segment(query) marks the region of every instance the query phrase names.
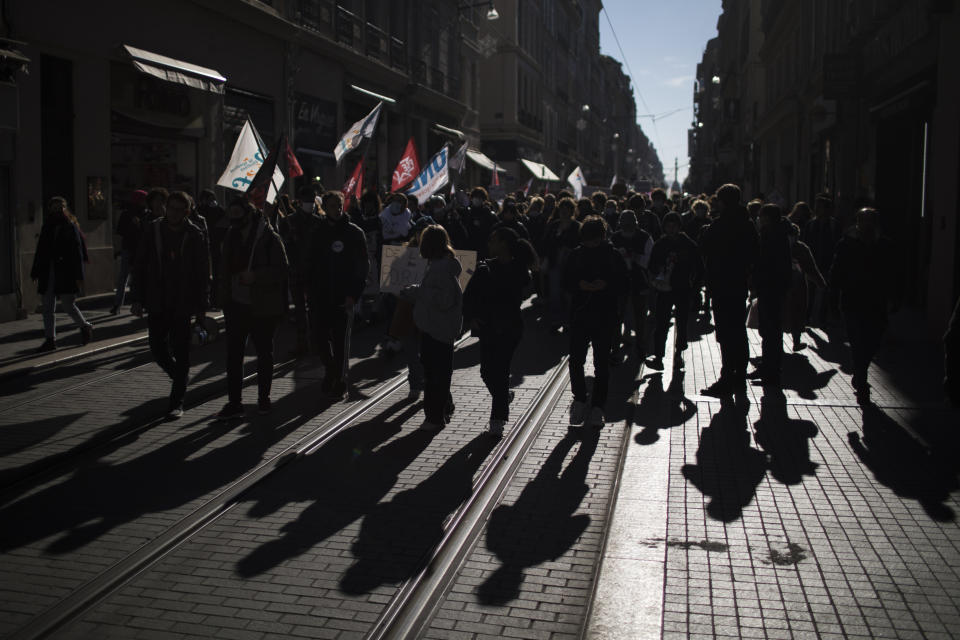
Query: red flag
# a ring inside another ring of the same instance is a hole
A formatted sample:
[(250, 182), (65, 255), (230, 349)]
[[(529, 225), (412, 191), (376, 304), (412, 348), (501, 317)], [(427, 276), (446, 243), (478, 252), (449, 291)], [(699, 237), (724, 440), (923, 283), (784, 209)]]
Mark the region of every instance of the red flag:
[(350, 205), (351, 201), (355, 194), (358, 198), (362, 187), (363, 171), (363, 159), (361, 158), (352, 174), (343, 188), (344, 201), (343, 208), (345, 213)]
[(492, 177), (491, 186), (499, 187), (500, 183), (496, 164), (494, 161), (493, 168), (493, 173)]
[(524, 195), (529, 195), (529, 191), (531, 188), (534, 180), (535, 179), (531, 177), (529, 181), (526, 184), (523, 190), (524, 191)]
[(303, 171), (290, 147), (288, 140), (285, 146), (285, 153), (287, 168), (287, 177), (291, 178), (295, 178), (303, 175)]
[(274, 174), (282, 147), (286, 144), (285, 136), (281, 136), (262, 164), (247, 188), (246, 194), (249, 200), (259, 209), (263, 209)]
[(420, 169), (414, 139), (412, 136), (408, 142), (403, 155), (393, 173), (391, 188), (392, 193), (400, 190), (420, 174)]

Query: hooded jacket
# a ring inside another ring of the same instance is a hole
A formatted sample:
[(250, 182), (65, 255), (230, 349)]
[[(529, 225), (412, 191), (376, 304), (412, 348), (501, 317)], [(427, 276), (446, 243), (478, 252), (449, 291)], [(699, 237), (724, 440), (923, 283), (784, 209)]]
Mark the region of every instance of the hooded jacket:
[[(146, 227), (138, 249), (132, 275), (130, 296), (132, 301), (141, 303), (146, 313), (161, 313), (181, 317), (189, 317), (205, 311), (209, 295), (210, 261), (207, 246), (200, 229), (188, 219), (184, 219), (179, 247), (166, 247), (162, 225), (166, 224), (165, 218), (158, 218), (149, 223)], [(172, 272), (162, 252), (174, 251), (177, 255)]]
[(404, 290), (404, 297), (411, 299), (414, 305), (414, 322), (418, 329), (441, 342), (452, 345), (460, 334), (462, 325), (463, 293), (458, 278), (463, 268), (455, 257), (448, 255), (441, 258), (429, 261), (426, 271), (420, 284), (411, 286)]

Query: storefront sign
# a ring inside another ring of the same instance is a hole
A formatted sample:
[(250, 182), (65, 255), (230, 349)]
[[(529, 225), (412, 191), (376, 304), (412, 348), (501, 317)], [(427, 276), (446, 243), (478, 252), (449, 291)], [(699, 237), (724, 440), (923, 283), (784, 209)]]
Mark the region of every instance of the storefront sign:
[(301, 94), (295, 94), (294, 101), (294, 117), (295, 129), (294, 142), (296, 147), (325, 151), (333, 147), (337, 141), (337, 106), (335, 102)]

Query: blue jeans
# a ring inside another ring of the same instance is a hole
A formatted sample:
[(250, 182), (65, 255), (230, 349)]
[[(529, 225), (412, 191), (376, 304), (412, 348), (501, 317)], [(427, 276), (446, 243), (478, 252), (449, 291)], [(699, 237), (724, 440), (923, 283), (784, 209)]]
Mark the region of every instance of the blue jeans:
[(78, 329), (89, 325), (76, 305), (76, 294), (56, 294), (53, 266), (51, 265), (49, 281), (47, 287), (47, 291), (43, 294), (42, 313), (45, 337), (50, 340), (56, 340), (56, 323), (55, 314), (57, 298), (59, 298), (66, 311), (75, 322)]
[(122, 250), (120, 254), (120, 268), (117, 275), (116, 286), (116, 291), (114, 301), (114, 307), (118, 307), (123, 306), (130, 272), (130, 256), (128, 250)]

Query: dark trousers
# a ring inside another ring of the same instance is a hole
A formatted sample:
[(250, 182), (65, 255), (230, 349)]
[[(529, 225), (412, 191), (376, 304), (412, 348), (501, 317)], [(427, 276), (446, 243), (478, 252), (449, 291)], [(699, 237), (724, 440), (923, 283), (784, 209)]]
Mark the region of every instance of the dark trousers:
[(758, 328), (761, 339), (762, 358), (761, 373), (764, 384), (780, 385), (783, 354), (783, 340), (782, 313), (784, 294), (774, 292), (758, 295), (757, 303), (758, 307)]
[(601, 311), (586, 321), (575, 317), (570, 324), (569, 367), (572, 392), (575, 400), (584, 402), (587, 395), (584, 368), (588, 348), (593, 344), (594, 384), (591, 398), (592, 406), (605, 407), (608, 391), (610, 367), (609, 355), (612, 341), (612, 332), (610, 328), (615, 319)]
[(249, 305), (228, 305), (225, 311), (225, 323), (227, 343), (227, 376), (228, 398), (231, 403), (241, 404), (241, 394), (243, 378), (243, 362), (248, 338), (252, 339), (256, 351), (257, 361), (258, 399), (263, 400), (269, 399), (272, 382), (274, 359), (274, 332), (279, 320), (275, 317), (260, 317), (252, 315)]
[(749, 357), (749, 348), (747, 336), (746, 321), (747, 310), (746, 303), (746, 295), (721, 295), (713, 294), (711, 298), (717, 339), (720, 347), (722, 364), (720, 379), (735, 384), (744, 385), (746, 380), (746, 369)]
[(492, 397), (491, 419), (505, 420), (509, 419), (509, 385), (511, 361), (520, 339), (519, 333), (510, 333), (497, 335), (480, 335), (480, 375)]
[(454, 348), (452, 344), (448, 344), (435, 339), (425, 332), (420, 333), (420, 360), (422, 364), (424, 373), (424, 397), (423, 402), (426, 421), (439, 425), (444, 424), (444, 413), (447, 408), (453, 406), (452, 396), (450, 391), (453, 368), (453, 356)]
[(172, 380), (170, 399), (171, 405), (179, 405), (183, 400), (185, 394), (189, 369), (189, 361), (191, 325), (189, 316), (177, 316), (160, 313), (149, 313), (148, 318), (148, 335), (149, 345), (154, 359), (161, 368)]
[(299, 278), (294, 277), (290, 279), (289, 284), (290, 295), (294, 306), (294, 317), (296, 325), (297, 337), (297, 349), (305, 349), (307, 346), (307, 339), (309, 327), (306, 290), (302, 282)]
[(315, 343), (318, 354), (325, 368), (323, 386), (330, 386), (339, 384), (343, 382), (344, 363), (347, 356), (345, 343), (347, 324), (347, 313), (343, 306), (329, 301), (317, 301), (311, 298), (311, 321), (314, 327)]
[(633, 320), (633, 330), (636, 335), (636, 343), (638, 352), (645, 350), (645, 335), (648, 294), (632, 292), (620, 297), (618, 303), (618, 316), (615, 327), (613, 349), (623, 345), (626, 337), (629, 333), (630, 329), (626, 322), (628, 310), (632, 310)]
[(880, 346), (886, 326), (886, 316), (885, 309), (881, 308), (869, 310), (844, 310), (843, 316), (848, 339), (850, 343), (854, 377), (865, 381), (870, 363)]
[(666, 340), (671, 316), (671, 312), (675, 311), (676, 343), (678, 350), (682, 350), (686, 348), (688, 341), (688, 335), (687, 330), (690, 300), (690, 290), (676, 290), (665, 292), (658, 292), (657, 295), (655, 315), (656, 321), (654, 336), (654, 355), (661, 358), (665, 355)]

